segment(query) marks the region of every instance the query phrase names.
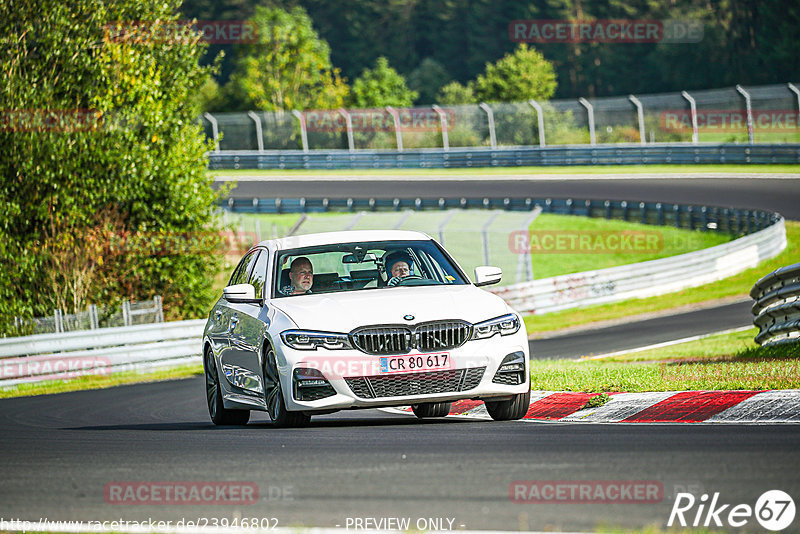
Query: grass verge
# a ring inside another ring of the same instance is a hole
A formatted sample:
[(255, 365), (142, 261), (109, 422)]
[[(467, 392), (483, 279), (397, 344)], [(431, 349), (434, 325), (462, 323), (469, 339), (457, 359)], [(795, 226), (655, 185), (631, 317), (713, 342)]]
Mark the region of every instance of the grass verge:
[(6, 398), (52, 394), (74, 391), (101, 389), (120, 385), (162, 381), (191, 377), (203, 373), (202, 363), (198, 363), (167, 369), (146, 372), (138, 371), (128, 371), (112, 374), (107, 376), (89, 375), (66, 380), (57, 380), (34, 383), (21, 384), (0, 389), (0, 399)]
[(532, 389), (551, 391), (617, 392), (679, 391), (702, 390), (756, 390), (800, 388), (800, 344), (759, 347), (754, 344), (755, 329), (718, 335), (678, 345), (627, 354), (600, 360), (567, 361), (563, 360), (531, 361)]
[(528, 333), (532, 335), (555, 332), (562, 329), (641, 314), (671, 309), (687, 305), (704, 303), (728, 297), (747, 296), (754, 283), (762, 277), (776, 269), (796, 262), (800, 254), (800, 221), (786, 221), (787, 247), (781, 254), (754, 267), (726, 279), (673, 293), (642, 299), (633, 299), (615, 303), (591, 306), (540, 315), (529, 315), (524, 318)]
[(737, 173), (800, 173), (800, 165), (787, 164), (763, 165), (759, 164), (747, 165), (724, 164), (692, 165), (668, 165), (663, 165), (549, 166), (491, 167), (408, 169), (333, 169), (329, 170), (283, 169), (259, 169), (217, 170), (210, 171), (212, 175), (241, 176), (296, 175), (298, 176), (331, 175), (353, 176), (362, 175), (455, 175), (479, 175), (562, 174), (632, 174), (673, 173), (694, 173), (698, 174), (726, 172)]
[[(616, 220), (565, 215), (541, 214), (530, 226), (531, 245), (534, 251), (531, 255), (533, 272), (536, 279), (566, 274), (588, 271), (653, 260), (682, 254), (711, 247), (731, 241), (733, 235), (695, 230), (679, 229), (667, 226), (656, 226)], [(626, 235), (642, 238), (642, 242), (636, 246), (625, 247), (617, 244)], [(581, 246), (575, 244), (584, 237), (589, 242)], [(535, 242), (543, 245), (536, 249)]]

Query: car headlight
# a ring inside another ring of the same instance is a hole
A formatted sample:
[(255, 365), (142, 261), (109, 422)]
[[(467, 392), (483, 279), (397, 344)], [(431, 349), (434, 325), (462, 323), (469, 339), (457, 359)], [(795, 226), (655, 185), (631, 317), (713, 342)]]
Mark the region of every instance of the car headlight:
[(501, 335), (510, 335), (516, 333), (520, 327), (520, 322), (518, 317), (513, 314), (509, 314), (489, 320), (473, 325), (473, 329), (472, 340), (489, 338), (499, 333)]
[(319, 347), (323, 347), (330, 350), (352, 349), (348, 334), (300, 330), (289, 330), (281, 333), (281, 337), (284, 343), (290, 347), (299, 350), (315, 350)]

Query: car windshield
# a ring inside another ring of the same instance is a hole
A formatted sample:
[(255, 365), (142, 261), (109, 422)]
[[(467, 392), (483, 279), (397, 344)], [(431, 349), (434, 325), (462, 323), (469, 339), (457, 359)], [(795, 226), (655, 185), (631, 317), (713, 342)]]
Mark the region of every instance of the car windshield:
[(430, 240), (409, 241), (380, 241), (326, 245), (286, 250), (277, 252), (275, 284), (272, 295), (277, 298), (295, 295), (327, 293), (373, 289), (389, 289), (398, 287), (444, 285), (463, 285), (469, 283), (462, 272), (443, 250)]

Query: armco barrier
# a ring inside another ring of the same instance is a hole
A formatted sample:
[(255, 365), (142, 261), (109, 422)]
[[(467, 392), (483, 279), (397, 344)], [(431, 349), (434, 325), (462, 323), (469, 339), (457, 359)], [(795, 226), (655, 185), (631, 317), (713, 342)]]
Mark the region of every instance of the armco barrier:
[(750, 295), (755, 301), (752, 310), (754, 316), (754, 323), (760, 330), (754, 340), (761, 345), (791, 342), (800, 342), (800, 262), (777, 270), (757, 281), (751, 290)]
[(10, 386), (18, 383), (67, 378), (91, 374), (107, 374), (114, 371), (200, 362), (201, 342), (205, 319), (90, 330), (0, 339), (0, 386)]
[(767, 227), (775, 222), (779, 216), (771, 212), (762, 210), (747, 210), (699, 205), (689, 205), (648, 202), (562, 198), (457, 197), (437, 198), (323, 198), (303, 197), (299, 198), (230, 198), (220, 202), (220, 206), (234, 212), (249, 213), (298, 213), (421, 210), (480, 209), (519, 211), (530, 211), (539, 206), (543, 213), (573, 215), (620, 220), (644, 224), (736, 234), (749, 234)]
[(777, 221), (767, 228), (725, 244), (677, 256), (593, 271), (557, 276), (508, 286), (491, 290), (519, 312), (527, 314), (539, 314), (563, 310), (575, 307), (614, 302), (632, 298), (643, 298), (694, 287), (721, 279), (755, 266), (761, 261), (775, 256), (786, 247), (785, 224), (779, 215)]
[(769, 163), (790, 164), (800, 163), (800, 144), (714, 144), (664, 143), (643, 145), (570, 145), (541, 147), (529, 146), (498, 148), (472, 148), (388, 150), (316, 150), (305, 152), (297, 150), (241, 151), (219, 151), (209, 153), (209, 168), (214, 169), (354, 169), (494, 167), (574, 165), (694, 164), (765, 164)]

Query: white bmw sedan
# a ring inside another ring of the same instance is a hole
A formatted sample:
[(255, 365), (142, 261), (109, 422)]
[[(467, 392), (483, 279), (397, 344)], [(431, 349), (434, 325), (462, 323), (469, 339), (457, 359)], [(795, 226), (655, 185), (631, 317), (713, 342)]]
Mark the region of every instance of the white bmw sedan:
[(473, 284), (444, 248), (426, 234), (406, 231), (353, 231), (315, 234), (260, 242), (245, 254), (210, 313), (203, 337), (203, 348), (207, 404), (212, 421), (219, 425), (246, 425), (251, 410), (267, 411), (276, 426), (298, 426), (307, 423), (312, 415), (342, 410), (410, 405), (418, 418), (448, 415), (451, 402), (462, 399), (482, 399), (493, 420), (519, 419), (527, 413), (530, 396), (529, 356), (526, 330), (520, 316), (498, 297), (477, 287), (499, 282), (501, 269), (478, 266)]

